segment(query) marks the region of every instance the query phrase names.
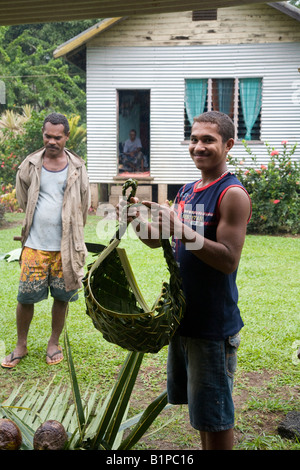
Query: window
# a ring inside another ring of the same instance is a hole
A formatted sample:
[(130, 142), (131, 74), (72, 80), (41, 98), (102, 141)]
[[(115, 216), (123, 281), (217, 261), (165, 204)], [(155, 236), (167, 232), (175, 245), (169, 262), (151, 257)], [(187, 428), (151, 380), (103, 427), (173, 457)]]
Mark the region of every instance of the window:
[(185, 85), (185, 140), (189, 139), (193, 118), (205, 111), (217, 110), (229, 115), (232, 119), (235, 125), (236, 133), (235, 138), (241, 140), (260, 140), (261, 105), (262, 97), (262, 78), (236, 78), (216, 79), (210, 78), (208, 79), (187, 79)]

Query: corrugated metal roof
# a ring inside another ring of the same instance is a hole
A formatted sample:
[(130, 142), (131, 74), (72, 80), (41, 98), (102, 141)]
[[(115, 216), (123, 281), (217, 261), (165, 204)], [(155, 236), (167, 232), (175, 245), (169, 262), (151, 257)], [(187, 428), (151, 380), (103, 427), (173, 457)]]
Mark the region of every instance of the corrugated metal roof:
[(52, 0), (49, 4), (49, 0), (0, 0), (0, 25), (10, 25), (32, 23), (54, 22), (76, 20), (130, 16), (138, 14), (151, 14), (204, 9), (218, 8), (255, 3), (267, 3), (262, 0), (186, 0), (183, 3), (182, 0), (129, 0), (125, 2), (124, 0), (88, 0), (84, 1), (80, 0)]

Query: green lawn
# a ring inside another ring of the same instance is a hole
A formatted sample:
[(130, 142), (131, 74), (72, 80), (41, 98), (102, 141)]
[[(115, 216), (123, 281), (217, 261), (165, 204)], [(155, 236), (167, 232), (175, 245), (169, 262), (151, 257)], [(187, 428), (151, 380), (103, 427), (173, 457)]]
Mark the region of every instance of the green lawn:
[[(300, 449), (300, 444), (282, 439), (276, 433), (278, 422), (291, 410), (300, 411), (299, 390), (300, 362), (295, 360), (296, 342), (300, 341), (299, 320), (300, 238), (257, 236), (248, 235), (240, 264), (238, 279), (240, 298), (239, 303), (245, 325), (241, 332), (242, 340), (239, 352), (239, 361), (235, 388), (237, 449)], [(71, 304), (67, 322), (70, 341), (80, 387), (83, 391), (89, 387), (99, 390), (99, 394), (105, 393), (111, 385), (127, 352), (105, 341), (85, 313), (85, 304), (82, 290), (79, 300)], [(48, 367), (45, 362), (45, 352), (50, 329), (51, 298), (37, 305), (29, 336), (29, 354), (14, 371), (0, 370), (0, 401), (4, 400), (15, 386), (24, 381), (28, 388), (38, 381), (42, 388), (52, 378), (55, 383), (68, 383), (68, 369), (65, 361), (56, 367)], [(137, 279), (146, 299), (150, 304), (158, 294), (161, 283), (168, 275), (161, 250), (150, 250), (135, 239), (128, 237), (120, 245), (125, 247)], [(17, 262), (0, 261), (1, 278), (0, 291), (1, 306), (0, 339), (0, 355), (11, 352), (16, 340), (15, 317), (16, 298), (20, 268)], [(156, 426), (164, 424), (172, 416), (174, 421), (140, 444), (140, 448), (169, 449), (167, 442), (172, 442), (175, 448), (196, 449), (198, 445), (198, 434), (186, 425), (187, 413), (184, 407), (176, 407), (164, 416), (158, 418)], [(138, 410), (149, 400), (165, 388), (167, 347), (155, 355), (146, 355), (142, 365), (133, 399), (133, 406)], [(22, 213), (6, 216), (11, 225), (0, 230), (0, 253), (5, 253), (19, 247), (19, 243), (13, 240), (13, 235), (20, 235), (20, 225), (11, 224), (22, 221)], [(86, 241), (95, 242), (107, 241), (114, 231), (114, 227), (103, 239), (103, 225), (97, 216), (89, 216), (85, 231)], [(94, 259), (90, 254), (87, 263)], [(97, 237), (101, 233), (101, 240)]]

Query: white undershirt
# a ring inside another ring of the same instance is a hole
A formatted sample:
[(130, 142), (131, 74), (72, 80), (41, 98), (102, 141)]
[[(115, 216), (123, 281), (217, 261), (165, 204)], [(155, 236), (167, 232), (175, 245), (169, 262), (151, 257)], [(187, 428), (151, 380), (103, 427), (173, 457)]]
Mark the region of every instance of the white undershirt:
[(68, 164), (63, 170), (57, 171), (51, 171), (42, 167), (40, 190), (38, 200), (36, 206), (32, 224), (28, 238), (25, 244), (25, 246), (35, 249), (49, 251), (61, 251), (62, 221), (61, 217), (63, 200), (67, 180)]

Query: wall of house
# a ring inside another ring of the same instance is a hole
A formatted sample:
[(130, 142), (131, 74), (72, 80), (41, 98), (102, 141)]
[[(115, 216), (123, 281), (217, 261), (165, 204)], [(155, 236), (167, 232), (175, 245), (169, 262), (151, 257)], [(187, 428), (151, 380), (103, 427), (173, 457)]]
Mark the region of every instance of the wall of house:
[[(149, 18), (133, 18), (126, 20), (89, 43), (87, 49), (87, 93), (88, 169), (91, 183), (113, 183), (117, 172), (117, 89), (147, 89), (151, 91), (151, 175), (155, 184), (180, 184), (197, 179), (199, 174), (189, 156), (187, 142), (184, 142), (184, 102), (185, 78), (224, 78), (263, 77), (263, 89), (261, 139), (276, 147), (286, 138), (292, 144), (299, 140), (300, 118), (300, 76), (298, 72), (300, 65), (300, 23), (265, 5), (257, 5), (258, 9), (247, 7), (220, 9), (218, 16), (219, 27), (209, 22), (209, 26), (214, 32), (207, 32), (208, 25), (200, 27), (198, 21), (193, 27), (198, 33), (191, 30), (191, 12), (178, 15), (153, 15)], [(261, 142), (251, 145), (261, 164), (267, 163), (267, 155)], [(247, 159), (247, 155), (241, 143), (237, 143), (231, 153), (241, 159)], [(171, 36), (184, 36), (189, 40), (171, 40)], [(241, 14), (247, 10), (249, 22)], [(151, 39), (145, 39), (152, 30)], [(159, 18), (162, 22), (157, 24)]]
[(300, 30), (298, 21), (266, 4), (256, 4), (218, 9), (217, 20), (192, 21), (192, 11), (152, 15), (145, 15), (130, 17), (104, 33), (94, 38), (90, 43), (91, 47), (145, 46), (198, 45), (256, 43), (291, 42), (300, 41)]

